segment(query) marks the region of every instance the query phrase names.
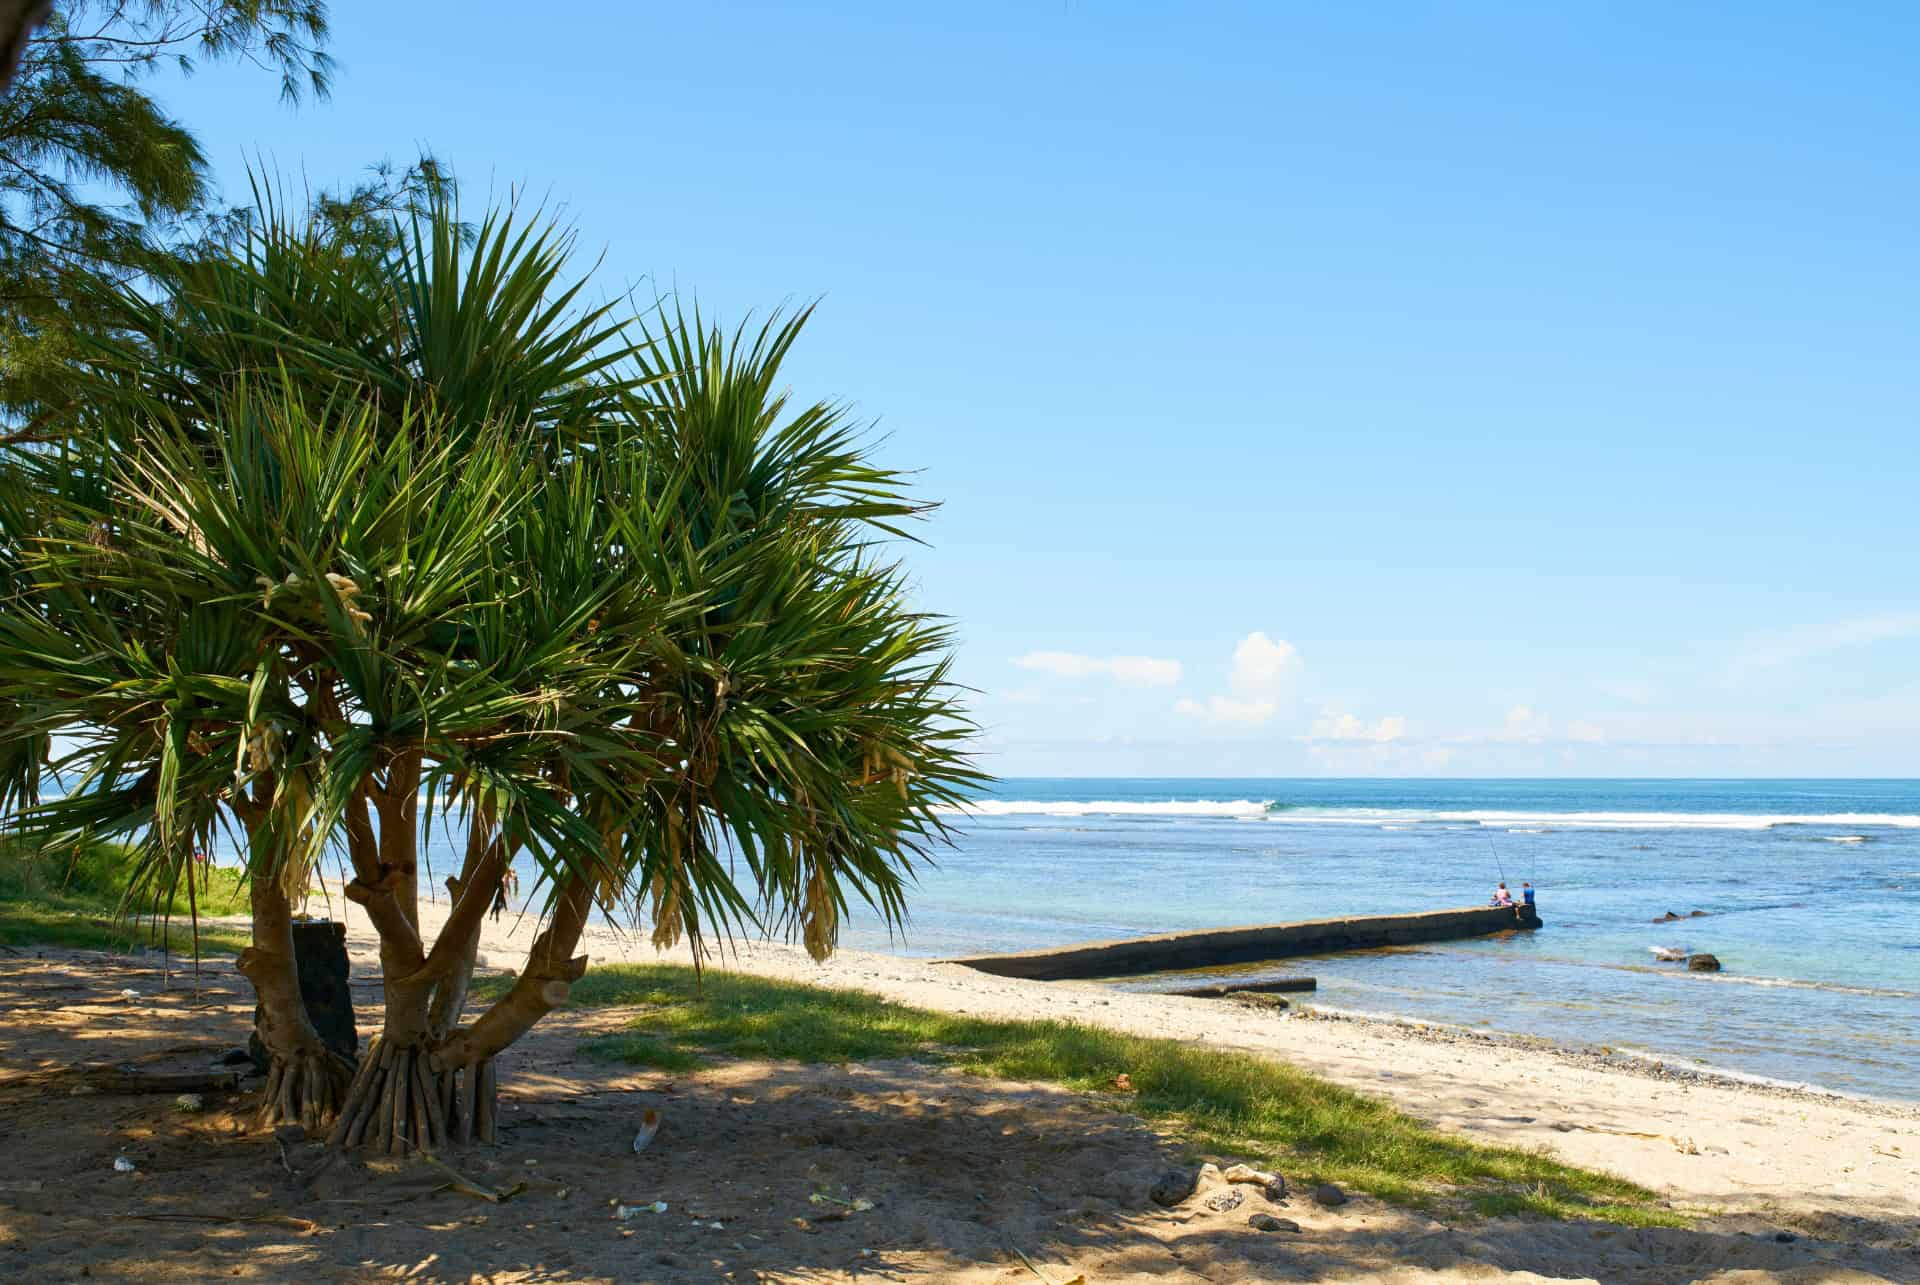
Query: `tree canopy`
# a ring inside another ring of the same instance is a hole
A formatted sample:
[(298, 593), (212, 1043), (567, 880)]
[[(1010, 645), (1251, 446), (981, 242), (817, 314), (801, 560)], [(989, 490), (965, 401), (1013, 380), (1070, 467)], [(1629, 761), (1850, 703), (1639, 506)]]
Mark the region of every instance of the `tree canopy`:
[[(789, 933), (824, 957), (855, 897), (900, 923), (913, 864), (944, 836), (940, 814), (976, 779), (964, 756), (968, 727), (948, 675), (946, 625), (914, 607), (891, 546), (926, 508), (899, 473), (875, 465), (845, 405), (795, 402), (780, 384), (806, 311), (728, 332), (674, 303), (631, 316), (566, 276), (570, 239), (541, 216), (496, 210), (468, 233), (443, 193), (381, 241), (272, 205), (225, 250), (180, 265), (162, 297), (105, 285), (94, 304), (112, 323), (88, 337), (75, 418), (57, 450), (15, 451), (1, 477), (0, 790), (25, 803), (48, 762), (71, 788), (27, 811), (33, 826), (133, 838), (150, 888), (178, 887), (194, 852), (223, 828), (241, 837), (253, 887), (254, 945), (240, 962), (262, 996), (279, 1114), (359, 1128), (389, 1147), (489, 1129), (491, 1059), (560, 1001), (587, 961), (572, 954), (594, 908), (641, 918), (661, 946), (755, 925)], [(338, 851), (381, 938), (388, 1009), (380, 1058), (351, 1083), (317, 1046), (294, 991), (288, 920), (316, 860)], [(545, 926), (511, 992), (468, 1023), (462, 1016), (482, 918), (516, 857), (538, 869)], [(436, 935), (421, 916), (422, 843), (436, 820), (458, 825), (448, 916)], [(394, 1092), (424, 1105), (415, 1128), (386, 1106)]]

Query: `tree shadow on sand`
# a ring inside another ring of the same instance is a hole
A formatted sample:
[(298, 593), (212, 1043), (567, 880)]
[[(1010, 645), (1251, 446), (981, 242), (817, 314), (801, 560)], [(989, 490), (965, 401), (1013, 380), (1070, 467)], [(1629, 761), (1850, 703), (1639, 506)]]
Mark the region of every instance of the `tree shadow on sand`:
[[(617, 1010), (577, 1012), (538, 1030), (503, 1073), (502, 1143), (443, 1155), (479, 1191), (516, 1194), (499, 1205), (449, 1186), (445, 1171), (417, 1160), (324, 1159), (319, 1144), (282, 1145), (247, 1125), (249, 1098), (218, 1100), (192, 1115), (150, 1096), (72, 1095), (17, 1073), (111, 1049), (209, 1048), (243, 1039), (250, 1010), (240, 996), (149, 998), (107, 1023), (69, 1011), (82, 1000), (91, 1014), (113, 998), (100, 984), (76, 993), (65, 968), (9, 969), (0, 960), (0, 1017), (10, 1078), (0, 1080), (0, 1257), (12, 1279), (206, 1280), (210, 1279), (580, 1281), (807, 1281), (911, 1279), (958, 1282), (1191, 1281), (1498, 1279), (1508, 1273), (1635, 1282), (1920, 1279), (1920, 1217), (1872, 1220), (1807, 1212), (1785, 1223), (1720, 1219), (1682, 1230), (1430, 1215), (1364, 1198), (1324, 1210), (1297, 1192), (1282, 1206), (1247, 1186), (1236, 1209), (1208, 1210), (1202, 1195), (1166, 1211), (1146, 1195), (1156, 1176), (1194, 1161), (1177, 1141), (1102, 1101), (1045, 1086), (988, 1080), (911, 1059), (842, 1066), (736, 1061), (671, 1072), (608, 1065), (577, 1054), (580, 1042), (625, 1020)], [(659, 1137), (639, 1155), (631, 1149), (640, 1114), (651, 1108), (663, 1117)], [(112, 973), (114, 983), (149, 988), (158, 974), (129, 966)], [(1297, 1222), (1300, 1232), (1256, 1230), (1254, 1213)], [(132, 1175), (114, 1172), (119, 1155), (136, 1164)]]

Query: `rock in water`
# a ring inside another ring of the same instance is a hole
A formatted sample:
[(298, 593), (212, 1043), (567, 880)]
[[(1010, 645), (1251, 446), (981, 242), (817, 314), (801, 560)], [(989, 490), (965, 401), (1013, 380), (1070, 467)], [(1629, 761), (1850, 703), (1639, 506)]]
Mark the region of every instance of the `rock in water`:
[(1711, 954), (1694, 954), (1687, 959), (1687, 966), (1690, 971), (1707, 972), (1716, 972), (1721, 970), (1722, 966), (1717, 957)]
[(1316, 1204), (1328, 1208), (1335, 1208), (1348, 1203), (1349, 1197), (1339, 1188), (1332, 1184), (1320, 1184), (1312, 1190), (1311, 1197)]
[[(309, 1016), (324, 1045), (357, 1066), (358, 1040), (350, 986), (345, 923), (325, 920), (296, 920), (292, 927), (300, 992)], [(271, 1060), (256, 1030), (262, 1010), (256, 1005), (256, 1028), (249, 1040), (248, 1049), (255, 1067), (264, 1075)]]
[(1235, 1186), (1212, 1192), (1203, 1202), (1204, 1207), (1212, 1212), (1220, 1213), (1229, 1212), (1239, 1207), (1245, 1200), (1245, 1194)]
[(1688, 918), (1707, 917), (1709, 912), (1698, 909), (1694, 909), (1689, 914)]
[(1192, 1171), (1181, 1169), (1167, 1170), (1153, 1184), (1149, 1191), (1150, 1199), (1156, 1204), (1170, 1208), (1178, 1205), (1192, 1195), (1198, 1186), (1198, 1176)]
[(1290, 1220), (1263, 1213), (1256, 1213), (1249, 1216), (1248, 1223), (1257, 1230), (1265, 1232), (1283, 1232), (1300, 1233), (1302, 1229), (1299, 1224)]

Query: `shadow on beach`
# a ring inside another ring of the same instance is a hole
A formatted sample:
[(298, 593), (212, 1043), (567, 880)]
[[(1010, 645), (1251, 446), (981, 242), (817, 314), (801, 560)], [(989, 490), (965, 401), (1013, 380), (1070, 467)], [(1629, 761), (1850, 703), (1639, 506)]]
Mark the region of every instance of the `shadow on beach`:
[[(1246, 1186), (1236, 1209), (1209, 1211), (1199, 1196), (1167, 1211), (1146, 1197), (1157, 1176), (1193, 1162), (1176, 1143), (1106, 1101), (1043, 1086), (989, 1080), (907, 1060), (840, 1067), (728, 1061), (676, 1075), (591, 1061), (575, 1053), (581, 1039), (620, 1027), (629, 1015), (616, 1009), (557, 1014), (514, 1050), (502, 1076), (502, 1143), (447, 1156), (463, 1175), (493, 1193), (526, 1186), (505, 1204), (446, 1189), (447, 1174), (417, 1161), (342, 1159), (322, 1167), (318, 1143), (280, 1147), (251, 1124), (248, 1097), (210, 1095), (205, 1111), (182, 1114), (168, 1096), (76, 1093), (48, 1073), (82, 1062), (140, 1060), (143, 1068), (203, 1068), (246, 1037), (252, 998), (226, 962), (162, 988), (158, 960), (54, 950), (0, 959), (0, 1134), (9, 1163), (0, 1187), (0, 1257), (12, 1279), (177, 1281), (214, 1279), (580, 1281), (1052, 1281), (1477, 1280), (1544, 1277), (1643, 1282), (1920, 1279), (1920, 1218), (1866, 1219), (1831, 1211), (1706, 1220), (1693, 1231), (1430, 1215), (1364, 1198), (1324, 1210), (1296, 1190), (1283, 1205)], [(649, 1106), (665, 1118), (658, 1141), (638, 1156), (630, 1150), (636, 1119)], [(1257, 1213), (1294, 1221), (1300, 1231), (1261, 1232), (1247, 1221)], [(377, 979), (357, 978), (361, 1003), (377, 1002)], [(615, 1202), (644, 1207), (619, 1218)]]

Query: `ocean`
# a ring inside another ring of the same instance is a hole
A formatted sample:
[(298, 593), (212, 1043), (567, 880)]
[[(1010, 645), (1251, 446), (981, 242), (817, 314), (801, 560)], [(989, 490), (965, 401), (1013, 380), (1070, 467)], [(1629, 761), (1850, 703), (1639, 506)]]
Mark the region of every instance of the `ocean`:
[[(1544, 929), (1494, 939), (1280, 962), (1271, 973), (1317, 975), (1316, 1007), (1548, 1037), (1744, 1075), (1893, 1099), (1920, 1100), (1920, 782), (1865, 780), (1004, 780), (952, 821), (956, 843), (919, 871), (905, 931), (891, 934), (870, 916), (850, 920), (842, 945), (920, 956), (1006, 951), (1175, 930), (1484, 904), (1498, 881), (1535, 883)], [(1716, 954), (1725, 971), (1700, 975), (1654, 959), (1656, 946)], [(1656, 924), (1659, 915), (1706, 916)]]

